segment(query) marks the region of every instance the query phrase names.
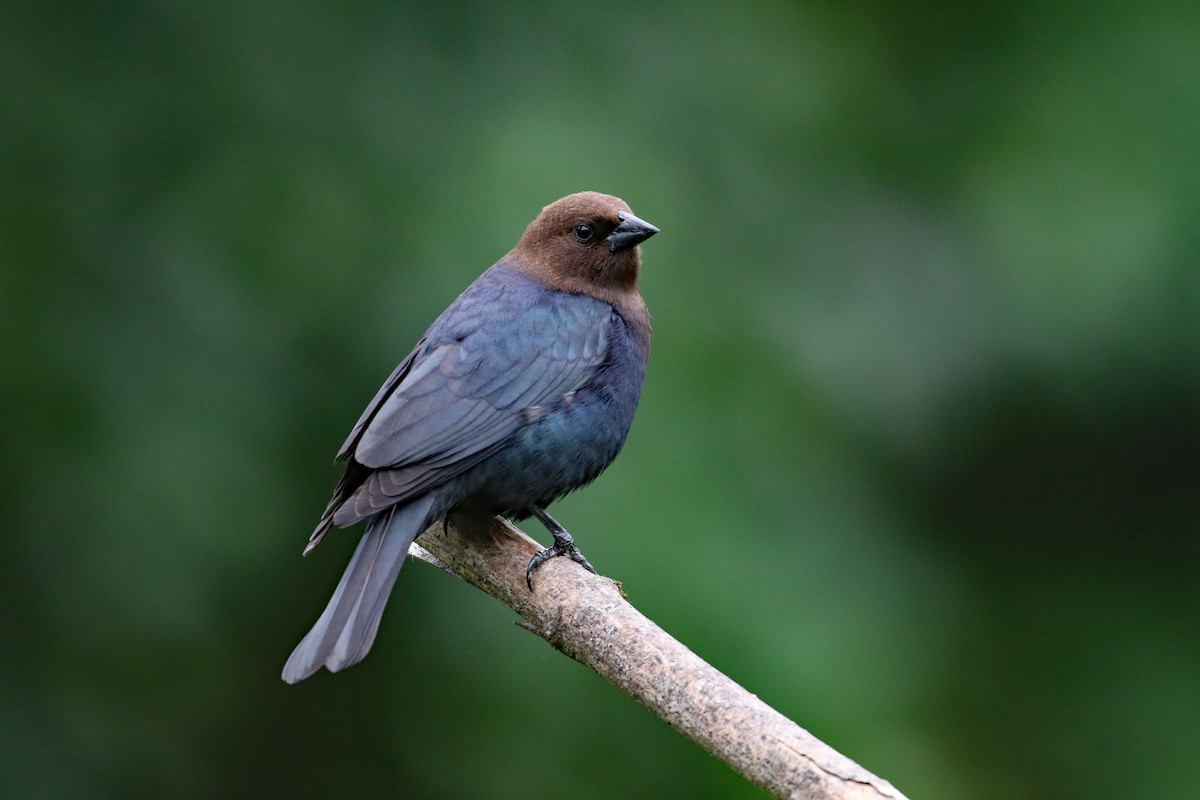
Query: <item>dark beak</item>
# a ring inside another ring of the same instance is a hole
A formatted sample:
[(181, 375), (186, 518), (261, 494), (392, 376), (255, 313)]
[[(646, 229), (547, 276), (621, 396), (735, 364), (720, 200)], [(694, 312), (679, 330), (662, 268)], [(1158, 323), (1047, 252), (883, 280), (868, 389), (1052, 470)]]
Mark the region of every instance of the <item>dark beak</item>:
[(610, 246), (613, 253), (633, 247), (659, 232), (658, 228), (630, 213), (624, 212), (618, 212), (618, 217), (621, 221), (605, 240)]

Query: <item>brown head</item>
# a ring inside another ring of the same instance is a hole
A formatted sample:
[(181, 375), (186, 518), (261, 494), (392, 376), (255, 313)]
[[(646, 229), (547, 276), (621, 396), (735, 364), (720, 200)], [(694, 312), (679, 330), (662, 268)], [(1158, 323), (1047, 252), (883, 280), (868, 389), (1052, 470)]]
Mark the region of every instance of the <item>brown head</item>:
[(656, 227), (635, 216), (627, 204), (619, 198), (595, 192), (583, 192), (564, 197), (547, 206), (527, 228), (511, 255), (515, 264), (554, 288), (574, 293), (590, 295), (607, 301), (620, 308), (645, 308), (636, 290), (640, 263), (640, 243), (659, 231)]

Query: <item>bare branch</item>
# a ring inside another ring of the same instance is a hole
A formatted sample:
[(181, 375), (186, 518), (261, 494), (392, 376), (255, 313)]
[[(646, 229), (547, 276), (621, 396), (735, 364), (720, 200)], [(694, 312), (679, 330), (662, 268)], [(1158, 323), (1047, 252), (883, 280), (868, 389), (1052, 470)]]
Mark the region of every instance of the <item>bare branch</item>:
[(553, 559), (534, 574), (534, 593), (525, 586), (525, 566), (540, 546), (521, 531), (502, 520), (472, 519), (455, 515), (446, 531), (440, 523), (423, 534), (410, 552), (501, 600), (523, 618), (523, 625), (575, 660), (587, 665), (758, 786), (777, 797), (798, 800), (906, 800), (900, 792), (805, 731), (687, 649), (628, 603), (613, 580), (590, 574), (567, 558)]

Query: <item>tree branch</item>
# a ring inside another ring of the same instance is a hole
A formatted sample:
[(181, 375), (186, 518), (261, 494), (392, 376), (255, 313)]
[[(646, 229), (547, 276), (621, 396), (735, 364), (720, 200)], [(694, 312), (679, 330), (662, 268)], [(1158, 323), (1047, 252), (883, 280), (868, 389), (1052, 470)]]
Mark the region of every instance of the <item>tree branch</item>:
[(539, 635), (561, 652), (588, 666), (774, 797), (798, 800), (906, 800), (900, 792), (793, 723), (686, 648), (629, 604), (614, 581), (590, 574), (567, 558), (552, 559), (535, 572), (533, 594), (525, 585), (525, 567), (539, 544), (503, 520), (454, 515), (447, 530), (439, 523), (421, 536), (410, 552), (499, 599), (524, 619), (522, 626)]

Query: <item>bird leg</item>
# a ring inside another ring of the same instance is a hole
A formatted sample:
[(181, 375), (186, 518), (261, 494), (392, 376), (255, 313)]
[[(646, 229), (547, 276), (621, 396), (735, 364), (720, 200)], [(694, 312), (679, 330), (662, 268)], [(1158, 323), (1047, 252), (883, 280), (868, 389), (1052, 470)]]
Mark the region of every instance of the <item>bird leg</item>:
[(577, 547), (569, 533), (541, 507), (531, 504), (527, 508), (547, 529), (553, 535), (554, 543), (551, 547), (543, 549), (533, 556), (528, 564), (526, 573), (527, 585), (532, 593), (532, 574), (537, 568), (550, 559), (561, 556), (567, 556), (581, 565), (591, 573), (596, 574), (596, 570)]

